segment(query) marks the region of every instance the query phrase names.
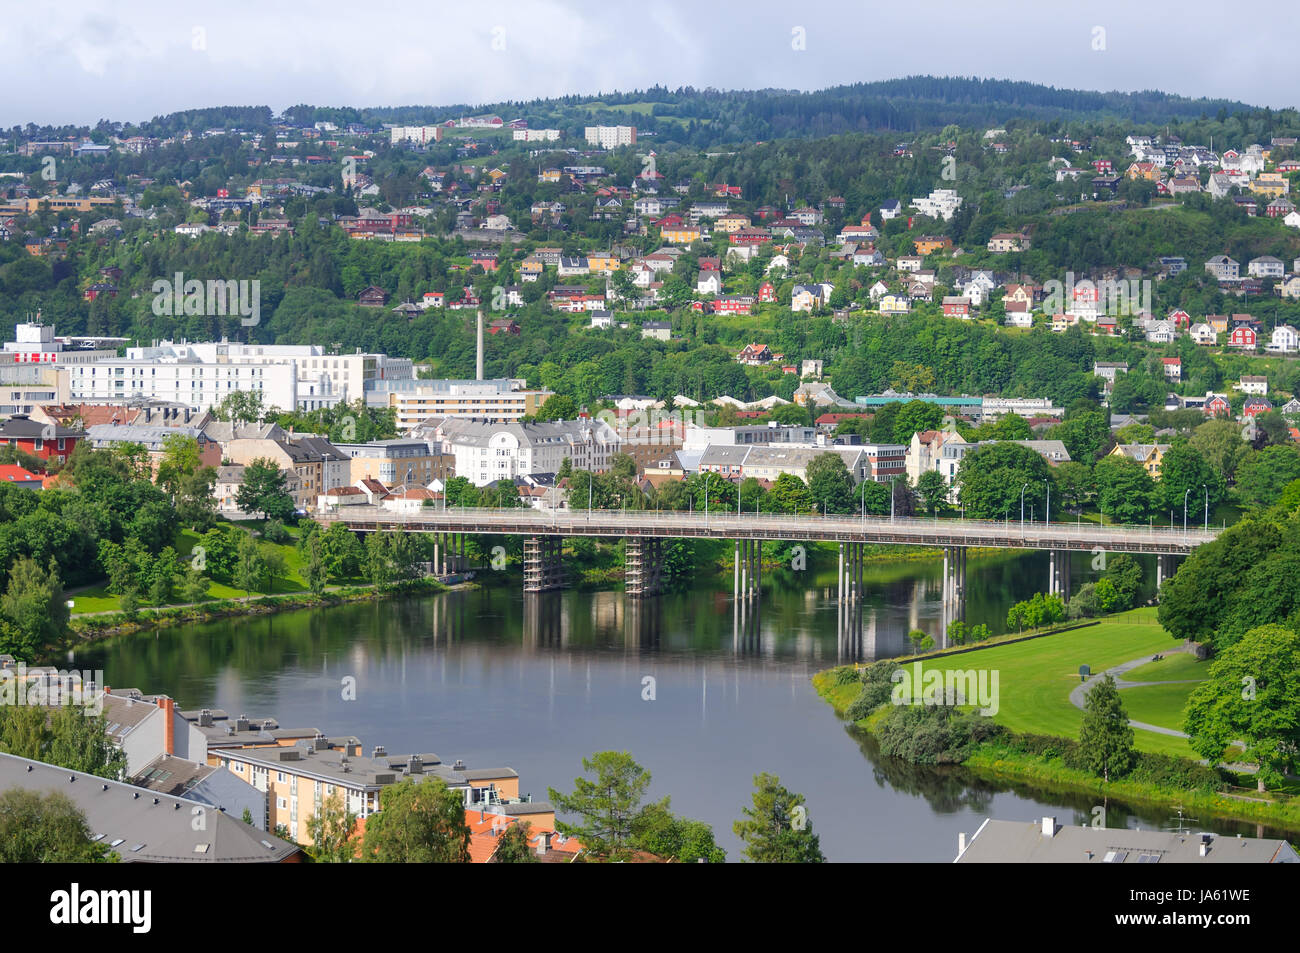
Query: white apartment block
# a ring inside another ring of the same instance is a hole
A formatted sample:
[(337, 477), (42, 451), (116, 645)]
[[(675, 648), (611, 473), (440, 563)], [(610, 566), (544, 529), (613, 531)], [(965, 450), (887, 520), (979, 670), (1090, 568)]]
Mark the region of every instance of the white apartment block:
[(587, 126), (585, 130), (585, 139), (589, 144), (598, 146), (603, 149), (610, 149), (633, 144), (637, 141), (637, 131), (635, 126)]
[(406, 142), (425, 144), (441, 141), (443, 130), (443, 126), (396, 126), (391, 129), (391, 144), (396, 145)]
[(553, 393), (545, 389), (529, 390), (521, 379), (463, 380), (409, 380), (379, 381), (365, 393), (369, 406), (392, 408), (395, 412), (397, 429), (406, 431), (434, 417), (480, 418), (495, 423), (514, 422), (525, 416), (535, 414)]
[(560, 130), (556, 129), (515, 129), (512, 134), (512, 140), (517, 141), (531, 142), (540, 141), (557, 141), (560, 137)]
[(269, 363), (256, 366), (205, 364), (196, 360), (170, 359), (138, 360), (115, 358), (68, 368), (70, 399), (75, 402), (100, 403), (120, 403), (133, 398), (176, 402), (200, 411), (212, 408), (236, 390), (261, 393), (263, 406), (285, 409), (299, 407), (297, 369), (292, 362)]
[(937, 189), (932, 191), (928, 197), (918, 198), (911, 203), (913, 207), (919, 214), (941, 219), (945, 221), (950, 220), (955, 212), (960, 208), (963, 200), (954, 189)]

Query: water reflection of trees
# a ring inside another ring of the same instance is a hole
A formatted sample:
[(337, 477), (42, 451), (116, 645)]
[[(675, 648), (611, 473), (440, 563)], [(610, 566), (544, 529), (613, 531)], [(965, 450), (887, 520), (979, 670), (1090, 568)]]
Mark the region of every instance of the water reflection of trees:
[(1000, 792), (997, 786), (971, 776), (969, 772), (949, 766), (920, 765), (882, 755), (875, 737), (851, 725), (846, 725), (846, 730), (856, 742), (863, 755), (872, 764), (873, 776), (878, 786), (883, 788), (887, 785), (894, 790), (924, 798), (934, 810), (944, 813), (953, 813), (963, 809), (969, 809), (978, 813), (986, 813), (995, 794)]

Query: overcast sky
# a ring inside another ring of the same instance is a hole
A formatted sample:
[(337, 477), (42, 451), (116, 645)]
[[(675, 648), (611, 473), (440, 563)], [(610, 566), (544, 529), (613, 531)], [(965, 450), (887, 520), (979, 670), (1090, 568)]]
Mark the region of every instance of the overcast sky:
[(640, 0), (630, 3), (589, 0), (479, 0), (475, 2), (367, 0), (222, 0), (221, 4), (162, 0), (40, 0), (36, 10), (11, 11), (0, 37), (7, 93), (0, 101), (0, 127), (30, 122), (92, 124), (102, 118), (133, 122), (181, 109), (226, 105), (386, 105), (479, 103), (666, 85), (808, 89), (922, 73), (1020, 79), (1064, 87), (1110, 90), (1157, 89), (1192, 96), (1224, 97), (1275, 107), (1296, 105), (1300, 19), (1271, 6), (1266, 30), (1248, 17), (1235, 24), (1224, 22), (1230, 6), (1196, 0), (1179, 4), (1001, 0), (844, 3)]

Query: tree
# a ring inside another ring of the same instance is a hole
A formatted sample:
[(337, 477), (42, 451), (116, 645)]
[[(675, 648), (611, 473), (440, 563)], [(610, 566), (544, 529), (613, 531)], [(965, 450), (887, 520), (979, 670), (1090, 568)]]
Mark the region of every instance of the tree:
[(819, 511), (830, 513), (852, 513), (856, 508), (855, 504), (853, 480), (841, 455), (831, 452), (823, 452), (813, 457), (806, 466), (807, 481), (810, 494)]
[(1210, 667), (1207, 680), (1193, 690), (1187, 702), (1184, 728), (1192, 748), (1215, 765), (1222, 759), (1225, 747), (1239, 741), (1245, 746), (1240, 758), (1258, 764), (1257, 785), (1260, 791), (1282, 782), (1285, 771), (1293, 767), (1300, 738), (1300, 636), (1279, 624), (1267, 624), (1247, 631), (1236, 644), (1226, 647)]
[(226, 396), (213, 410), (213, 415), (219, 420), (245, 424), (261, 420), (265, 413), (262, 394), (259, 390), (249, 390), (247, 391), (234, 391)]
[(743, 819), (733, 823), (733, 832), (745, 845), (742, 853), (747, 860), (757, 863), (821, 863), (826, 860), (820, 849), (819, 838), (813, 831), (802, 795), (791, 792), (781, 785), (779, 777), (762, 772), (754, 777), (755, 789), (751, 805), (742, 809)]
[(969, 451), (962, 460), (956, 478), (960, 499), (970, 517), (981, 519), (1018, 518), (1023, 495), (1026, 516), (1032, 506), (1043, 512), (1050, 467), (1041, 455), (1027, 447), (1012, 442), (999, 442)]
[(1078, 512), (1095, 491), (1095, 485), (1091, 468), (1085, 464), (1075, 461), (1067, 461), (1058, 464), (1052, 471), (1054, 487), (1053, 499), (1060, 510)]
[(1140, 588), (1142, 576), (1141, 566), (1132, 555), (1126, 553), (1110, 554), (1102, 581), (1108, 581), (1113, 585), (1116, 595), (1114, 601), (1109, 601), (1105, 607), (1106, 611), (1120, 610), (1129, 608), (1134, 604)]
[(1134, 750), (1134, 733), (1120, 699), (1113, 676), (1107, 674), (1090, 689), (1086, 697), (1082, 724), (1079, 737), (1080, 749), (1090, 769), (1108, 783), (1112, 774), (1121, 775), (1127, 771), (1133, 762)]
[(399, 783), (387, 786), (380, 791), (381, 810), (367, 818), (361, 853), (364, 861), (383, 863), (468, 863), (471, 833), (465, 822), (464, 796), (462, 792), (448, 788), (443, 779), (425, 776), (420, 782), (409, 776)]
[(175, 433), (166, 435), (163, 439), (163, 453), (158, 465), (155, 482), (166, 490), (175, 502), (183, 479), (197, 471), (200, 465), (200, 451), (197, 439), (185, 434)]
[(769, 503), (776, 512), (791, 514), (796, 513), (807, 513), (815, 510), (816, 504), (805, 482), (794, 473), (782, 473), (777, 476), (768, 494)]
[(287, 475), (273, 460), (258, 457), (244, 467), (243, 481), (236, 492), (235, 501), (240, 510), (253, 515), (260, 513), (268, 519), (292, 520), (295, 510), (293, 498), (287, 491)]
[(118, 858), (103, 841), (93, 842), (91, 830), (84, 814), (66, 795), (55, 791), (45, 795), (22, 788), (12, 788), (0, 794), (0, 863), (111, 863)]
[(1300, 449), (1292, 446), (1270, 446), (1258, 451), (1251, 451), (1238, 467), (1236, 488), (1239, 497), (1245, 505), (1262, 508), (1271, 506), (1281, 495), (1286, 486), (1300, 477)]
[(1047, 438), (1062, 440), (1073, 461), (1090, 464), (1106, 451), (1112, 439), (1109, 427), (1109, 416), (1106, 412), (1096, 411), (1076, 414), (1048, 431)]
[(244, 532), (240, 534), (237, 545), (237, 554), (233, 577), (234, 586), (244, 590), (247, 596), (255, 589), (259, 589), (267, 571), (263, 551), (251, 533)]
[(490, 862), (497, 863), (538, 863), (538, 859), (529, 845), (531, 825), (523, 821), (519, 821), (508, 826), (497, 838), (497, 846), (491, 857)]
[(1240, 463), (1249, 450), (1249, 446), (1242, 438), (1240, 425), (1231, 420), (1213, 419), (1205, 422), (1196, 427), (1189, 439), (1190, 446), (1201, 454), (1215, 472), (1227, 481), (1232, 480)]
[(937, 514), (939, 510), (947, 506), (950, 489), (943, 475), (938, 470), (926, 470), (918, 477), (916, 491), (925, 509), (933, 515)]
[(640, 813), (634, 826), (633, 838), (639, 848), (659, 857), (685, 863), (707, 862), (712, 863), (725, 863), (725, 851), (716, 845), (712, 828), (701, 822), (675, 816), (668, 808), (668, 803), (666, 798), (664, 802), (649, 805)]
[(537, 420), (542, 421), (575, 420), (578, 415), (578, 406), (571, 397), (555, 394), (550, 397), (543, 403), (536, 416)]
[(336, 793), (331, 797), (324, 799), (308, 822), (308, 828), (312, 844), (308, 851), (316, 862), (333, 863), (346, 863), (355, 860), (358, 844), (354, 837), (357, 815), (348, 810), (341, 794)]
[(55, 560), (51, 557), (47, 568), (43, 568), (33, 559), (21, 557), (10, 566), (8, 585), (0, 601), (0, 641), (0, 650), (24, 659), (34, 659), (67, 636), (69, 614)]
[(943, 421), (944, 413), (942, 408), (936, 404), (920, 400), (912, 400), (901, 405), (894, 420), (892, 438), (890, 442), (908, 445), (915, 433), (939, 428)]
[(319, 596), (324, 592), (328, 579), (328, 575), (325, 567), (324, 546), (321, 533), (313, 533), (306, 541), (307, 556), (303, 563), (302, 573), (310, 591)]
[(1202, 454), (1183, 439), (1177, 439), (1161, 458), (1160, 479), (1157, 487), (1160, 512), (1174, 511), (1177, 517), (1187, 507), (1189, 522), (1195, 524), (1195, 514), (1204, 512), (1208, 493), (1208, 507), (1211, 512), (1219, 505), (1225, 493), (1225, 481), (1211, 466)]
[(1137, 522), (1153, 510), (1156, 489), (1154, 481), (1143, 466), (1131, 457), (1111, 454), (1098, 461), (1094, 469), (1094, 476), (1097, 486), (1098, 502), (1102, 512), (1114, 522)]
[(651, 778), (650, 774), (626, 752), (604, 751), (583, 759), (584, 772), (595, 777), (578, 777), (571, 795), (548, 787), (548, 795), (558, 813), (578, 816), (580, 823), (557, 822), (557, 829), (566, 834), (578, 837), (593, 857), (605, 860), (623, 860), (635, 849), (633, 834)]

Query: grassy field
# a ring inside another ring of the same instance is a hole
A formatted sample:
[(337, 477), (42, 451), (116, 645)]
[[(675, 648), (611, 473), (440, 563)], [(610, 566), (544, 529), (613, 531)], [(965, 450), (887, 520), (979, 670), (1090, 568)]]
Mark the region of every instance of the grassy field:
[[(1184, 683), (1171, 683), (1123, 690), (1120, 696), (1129, 718), (1179, 731), (1183, 730), (1183, 709), (1190, 693), (1197, 685)], [(1139, 731), (1139, 735), (1148, 733)]]
[[(283, 594), (307, 591), (308, 587), (301, 574), (302, 557), (295, 546), (301, 530), (297, 527), (287, 527), (291, 539), (285, 544), (262, 543), (267, 547), (279, 551), (284, 560), (287, 574), (276, 579), (271, 594)], [(119, 596), (108, 591), (106, 582), (68, 595), (73, 602), (72, 615), (101, 612), (121, 611)], [(182, 531), (174, 545), (181, 562), (187, 564), (192, 560), (194, 547), (199, 543), (199, 534), (187, 529)], [(214, 581), (209, 584), (206, 599), (240, 598), (250, 594)], [(261, 521), (238, 521), (235, 525), (255, 531), (260, 530)], [(181, 596), (175, 595), (170, 605), (182, 604)], [(141, 606), (150, 605), (142, 595)]]
[[(927, 668), (988, 670), (999, 672), (999, 706), (994, 720), (1017, 732), (1078, 738), (1083, 713), (1069, 701), (1070, 691), (1079, 684), (1079, 665), (1088, 664), (1094, 673), (1145, 655), (1150, 656), (1173, 647), (1174, 641), (1153, 619), (1154, 610), (1146, 609), (1107, 619), (1099, 625), (1009, 645), (997, 645), (949, 658), (922, 663), (922, 672)], [(1134, 740), (1139, 750), (1191, 757), (1196, 757), (1185, 740), (1137, 729)], [(843, 697), (850, 691), (842, 690), (838, 693), (827, 692), (828, 699), (840, 709), (852, 699)], [(1131, 716), (1164, 726), (1161, 719)], [(1183, 698), (1192, 686), (1181, 685)], [(1123, 695), (1126, 705), (1131, 691), (1125, 691)]]
[(1174, 681), (1190, 679), (1204, 679), (1208, 675), (1209, 661), (1199, 660), (1189, 653), (1177, 653), (1172, 655), (1166, 655), (1160, 662), (1153, 662), (1130, 670), (1123, 675), (1124, 680), (1133, 682), (1152, 681)]

